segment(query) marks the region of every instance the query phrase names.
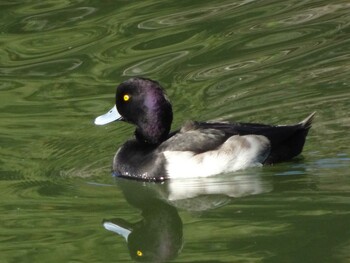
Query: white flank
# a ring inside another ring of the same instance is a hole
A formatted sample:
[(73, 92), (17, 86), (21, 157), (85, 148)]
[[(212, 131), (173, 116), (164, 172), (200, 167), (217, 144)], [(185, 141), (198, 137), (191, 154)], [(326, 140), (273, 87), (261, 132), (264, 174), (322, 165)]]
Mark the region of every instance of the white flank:
[(165, 151), (164, 153), (167, 163), (166, 168), (169, 178), (207, 177), (217, 174), (235, 171), (249, 167), (258, 166), (265, 160), (269, 152), (269, 142), (267, 138), (263, 136), (253, 135), (240, 136), (236, 135), (231, 137), (220, 147), (218, 149), (198, 154), (190, 151)]

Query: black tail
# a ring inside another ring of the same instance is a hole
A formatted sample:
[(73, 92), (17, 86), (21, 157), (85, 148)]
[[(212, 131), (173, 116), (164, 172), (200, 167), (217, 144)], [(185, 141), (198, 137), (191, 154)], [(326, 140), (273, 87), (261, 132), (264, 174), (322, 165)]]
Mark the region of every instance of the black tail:
[[(286, 138), (282, 141), (275, 142), (272, 140), (271, 150), (270, 154), (266, 160), (264, 164), (270, 164), (279, 162), (286, 161), (300, 154), (302, 151), (308, 132), (311, 127), (313, 118), (314, 118), (315, 112), (311, 114), (301, 122), (295, 125), (289, 126), (293, 132)], [(288, 126), (284, 126), (287, 128)]]

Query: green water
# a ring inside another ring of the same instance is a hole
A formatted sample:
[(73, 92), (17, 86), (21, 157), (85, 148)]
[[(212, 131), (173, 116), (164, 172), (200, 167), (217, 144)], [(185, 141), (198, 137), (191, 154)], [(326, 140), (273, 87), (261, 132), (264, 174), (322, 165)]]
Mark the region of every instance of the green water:
[[(0, 1), (0, 262), (130, 262), (134, 260), (189, 262), (350, 262), (350, 157), (349, 142), (350, 114), (350, 1), (120, 1)], [(119, 180), (111, 176), (111, 160), (117, 148), (132, 135), (133, 128), (126, 124), (113, 124), (103, 127), (93, 126), (93, 119), (108, 110), (114, 102), (115, 85), (136, 74), (160, 80), (173, 104), (175, 117), (173, 127), (177, 128), (187, 119), (204, 120), (219, 119), (277, 124), (298, 122), (315, 110), (317, 115), (301, 157), (289, 162), (208, 179), (158, 184)], [(124, 238), (104, 228), (103, 222), (112, 222), (131, 229), (127, 244)]]

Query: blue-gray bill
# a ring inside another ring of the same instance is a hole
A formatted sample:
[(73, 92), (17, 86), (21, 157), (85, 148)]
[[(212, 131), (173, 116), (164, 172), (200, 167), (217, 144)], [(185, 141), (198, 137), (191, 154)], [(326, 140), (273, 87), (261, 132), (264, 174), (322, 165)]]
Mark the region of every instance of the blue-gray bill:
[(104, 125), (114, 121), (120, 120), (122, 117), (119, 113), (115, 105), (112, 109), (105, 114), (102, 115), (96, 118), (94, 122), (95, 125)]
[(105, 229), (115, 233), (125, 238), (126, 241), (128, 241), (128, 237), (131, 232), (129, 229), (125, 228), (111, 222), (104, 222), (103, 225)]

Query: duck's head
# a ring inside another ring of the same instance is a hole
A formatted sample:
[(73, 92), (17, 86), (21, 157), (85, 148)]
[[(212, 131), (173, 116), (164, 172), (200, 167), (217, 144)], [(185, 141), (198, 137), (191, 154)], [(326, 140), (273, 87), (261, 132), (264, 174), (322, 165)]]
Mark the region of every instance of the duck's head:
[(140, 142), (152, 144), (158, 144), (165, 140), (169, 133), (172, 121), (172, 107), (164, 92), (164, 91), (158, 82), (144, 78), (132, 78), (118, 85), (116, 92), (116, 105), (107, 113), (96, 118), (94, 123), (97, 125), (103, 125), (115, 121), (125, 121), (133, 124), (137, 126), (135, 133), (136, 137)]

